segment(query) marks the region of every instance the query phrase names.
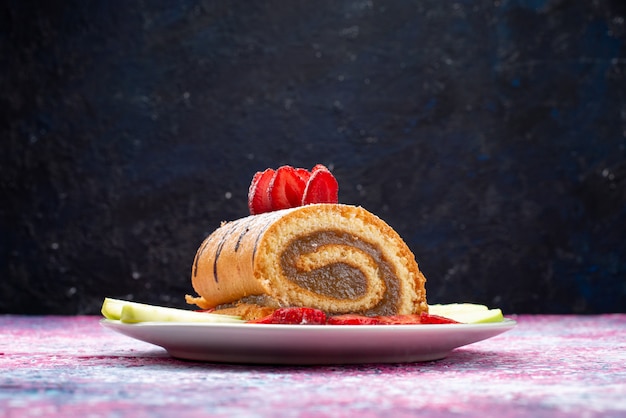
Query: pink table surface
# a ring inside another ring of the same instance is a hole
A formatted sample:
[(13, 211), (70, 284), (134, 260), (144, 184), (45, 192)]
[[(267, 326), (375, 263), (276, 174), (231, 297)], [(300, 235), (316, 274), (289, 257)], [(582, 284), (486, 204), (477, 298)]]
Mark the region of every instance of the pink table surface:
[(81, 416), (142, 417), (146, 416), (217, 417), (258, 416), (286, 417), (299, 416), (323, 417), (486, 416), (511, 417), (626, 417), (626, 314), (595, 316), (517, 316), (518, 326), (513, 330), (493, 338), (454, 350), (448, 358), (438, 361), (412, 364), (294, 367), (217, 364), (183, 361), (171, 358), (161, 348), (123, 336), (101, 327), (94, 316), (60, 317), (0, 316), (0, 417)]

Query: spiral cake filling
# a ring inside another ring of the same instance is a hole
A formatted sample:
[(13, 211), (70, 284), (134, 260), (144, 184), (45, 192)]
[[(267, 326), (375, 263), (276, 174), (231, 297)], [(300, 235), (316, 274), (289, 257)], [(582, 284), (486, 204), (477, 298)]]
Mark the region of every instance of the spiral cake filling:
[[(299, 287), (317, 294), (344, 300), (351, 300), (363, 298), (371, 292), (378, 292), (379, 296), (371, 299), (361, 311), (366, 315), (388, 315), (396, 312), (399, 295), (398, 279), (391, 264), (384, 259), (382, 252), (376, 245), (367, 242), (351, 234), (337, 230), (321, 230), (291, 240), (280, 256), (280, 265), (286, 279), (294, 283)], [(347, 263), (347, 259), (353, 260)]]

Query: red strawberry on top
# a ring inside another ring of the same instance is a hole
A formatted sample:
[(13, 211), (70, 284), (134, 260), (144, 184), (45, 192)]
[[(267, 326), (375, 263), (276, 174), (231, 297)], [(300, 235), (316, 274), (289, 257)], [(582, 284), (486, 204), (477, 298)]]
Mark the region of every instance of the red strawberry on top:
[(262, 172), (257, 172), (254, 176), (249, 189), (248, 198), (248, 204), (251, 215), (258, 214), (271, 211), (272, 209), (269, 193), (269, 185), (276, 170), (269, 168)]
[(276, 170), (269, 168), (262, 172), (257, 172), (253, 178), (248, 192), (248, 206), (252, 215), (314, 203), (338, 203), (338, 184), (334, 176), (324, 165), (318, 164), (310, 171), (303, 168), (296, 168), (289, 166), (282, 166)]
[(319, 170), (328, 170), (328, 168), (322, 164), (317, 164), (312, 168), (311, 173), (313, 173)]
[(271, 206), (273, 210), (279, 210), (299, 206), (305, 189), (306, 183), (293, 167), (289, 166), (281, 166), (274, 174), (268, 186), (268, 190), (271, 202)]
[(303, 168), (295, 168), (296, 173), (305, 184), (307, 183), (311, 176), (311, 172)]
[(302, 199), (302, 205), (314, 203), (338, 203), (338, 185), (337, 181), (330, 171), (325, 166), (317, 165), (314, 169), (310, 178), (306, 185)]

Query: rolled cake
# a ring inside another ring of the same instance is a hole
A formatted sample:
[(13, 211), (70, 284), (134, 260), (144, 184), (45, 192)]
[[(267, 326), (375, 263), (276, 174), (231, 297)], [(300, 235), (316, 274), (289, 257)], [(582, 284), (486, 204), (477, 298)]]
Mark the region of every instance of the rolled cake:
[(186, 296), (187, 301), (201, 308), (241, 314), (247, 319), (253, 319), (279, 307), (302, 306), (320, 309), (330, 314), (355, 313), (368, 316), (409, 314), (427, 312), (425, 289), (425, 278), (419, 269), (413, 254), (397, 233), (381, 219), (361, 207), (338, 204), (313, 204), (294, 208), (253, 215), (223, 224), (202, 243), (196, 254), (192, 268), (192, 285), (198, 297)]

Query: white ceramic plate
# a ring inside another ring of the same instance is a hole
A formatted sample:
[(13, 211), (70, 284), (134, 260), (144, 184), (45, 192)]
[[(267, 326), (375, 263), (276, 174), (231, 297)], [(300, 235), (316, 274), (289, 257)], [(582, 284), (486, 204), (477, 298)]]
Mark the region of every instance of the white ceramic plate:
[(105, 327), (133, 338), (163, 347), (172, 357), (190, 360), (236, 363), (309, 365), (318, 364), (394, 363), (428, 361), (441, 359), (447, 356), (453, 349), (493, 337), (513, 328), (517, 323), (509, 318), (497, 323), (471, 324), (374, 325), (292, 325), (150, 322), (130, 324), (104, 319), (100, 323)]

